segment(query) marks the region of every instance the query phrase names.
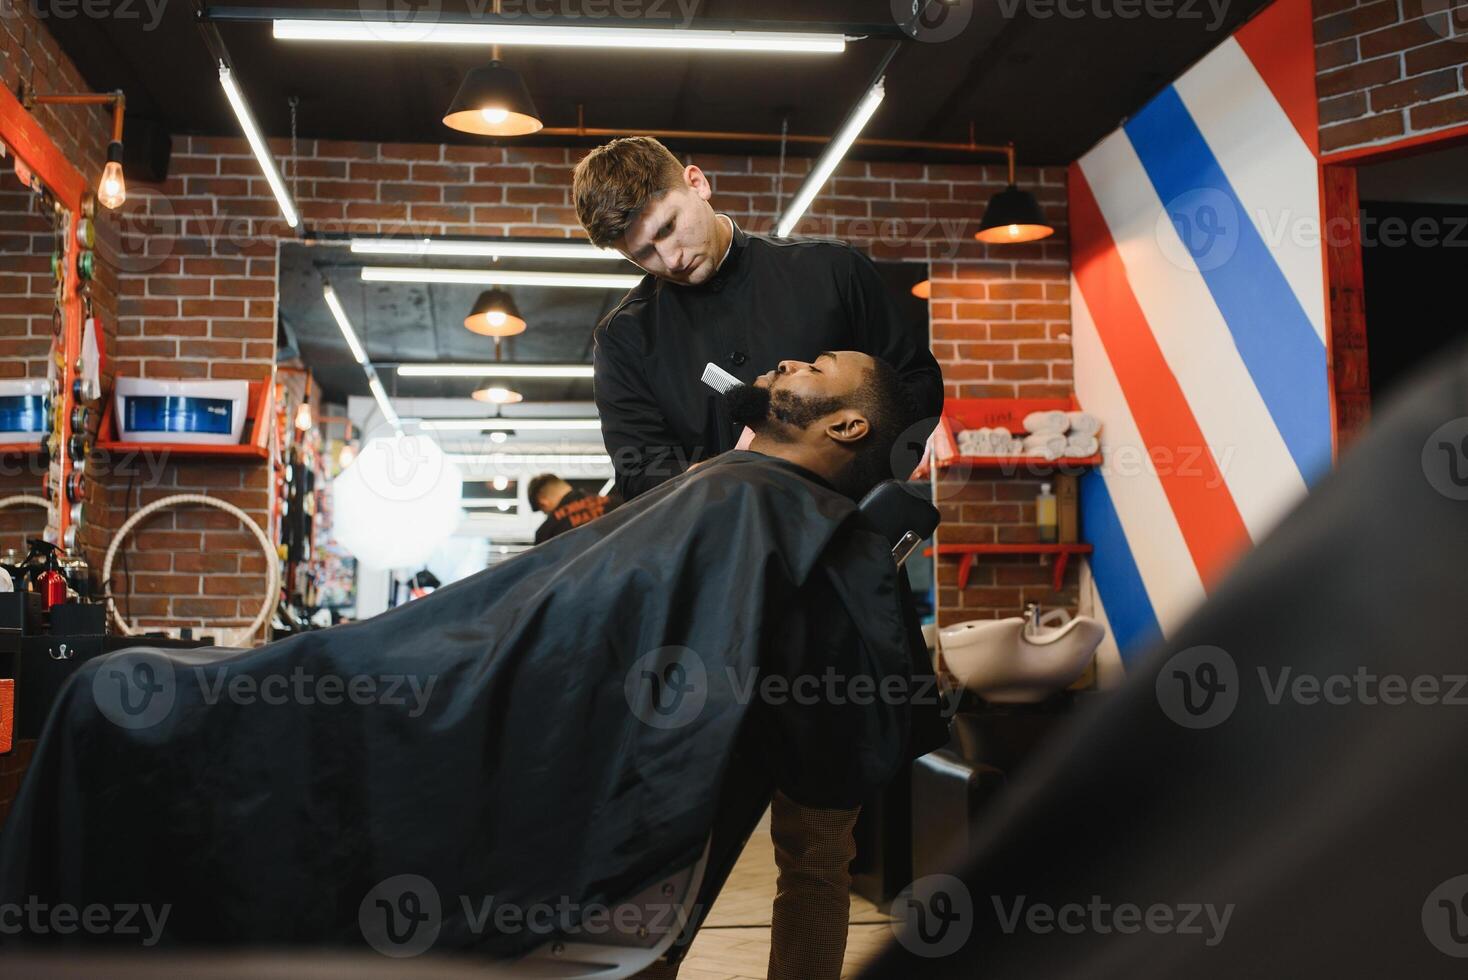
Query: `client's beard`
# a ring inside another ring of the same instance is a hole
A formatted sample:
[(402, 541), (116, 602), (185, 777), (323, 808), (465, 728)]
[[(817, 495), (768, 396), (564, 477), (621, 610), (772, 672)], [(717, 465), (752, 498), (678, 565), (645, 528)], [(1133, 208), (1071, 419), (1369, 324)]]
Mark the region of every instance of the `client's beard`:
[(781, 441), (789, 441), (788, 430), (804, 430), (820, 419), (842, 407), (843, 403), (840, 398), (804, 398), (782, 389), (772, 389), (746, 385), (738, 385), (726, 391), (724, 397), (731, 419), (736, 425), (747, 426), (757, 434), (766, 435)]

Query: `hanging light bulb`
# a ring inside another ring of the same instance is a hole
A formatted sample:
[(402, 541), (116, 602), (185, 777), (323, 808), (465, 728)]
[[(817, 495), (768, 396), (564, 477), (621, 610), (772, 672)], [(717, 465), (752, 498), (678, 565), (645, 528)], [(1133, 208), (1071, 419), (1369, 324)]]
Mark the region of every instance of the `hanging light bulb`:
[(472, 392), (472, 397), (477, 400), (500, 404), (508, 404), (520, 402), (523, 397), (520, 393), (507, 388), (496, 386), (492, 386)]
[(544, 127), (523, 79), (517, 72), (504, 66), (497, 60), (492, 60), (489, 65), (472, 69), (465, 77), (443, 121), (448, 127), (472, 134), (494, 136), (519, 136), (535, 133)]
[(507, 489), (509, 482), (508, 478), (502, 474), (494, 476), (492, 483), (495, 490), (500, 491)]
[(463, 324), (467, 330), (482, 335), (496, 337), (512, 336), (524, 332), (527, 326), (509, 293), (502, 289), (490, 289), (481, 293)]
[(123, 146), (120, 141), (112, 141), (108, 146), (106, 162), (98, 185), (97, 202), (109, 209), (116, 209), (124, 203), (126, 198), (125, 181), (122, 168)]
[(350, 466), (356, 458), (357, 452), (354, 446), (349, 443), (343, 445), (338, 455), (338, 466), (343, 470)]
[(312, 412), (308, 401), (303, 401), (298, 407), (295, 417), (295, 427), (300, 431), (304, 432), (310, 430), (313, 424)]
[(508, 433), (504, 431), (498, 431), (491, 432), (489, 436), (491, 442), (499, 444), (507, 441), (508, 437)]

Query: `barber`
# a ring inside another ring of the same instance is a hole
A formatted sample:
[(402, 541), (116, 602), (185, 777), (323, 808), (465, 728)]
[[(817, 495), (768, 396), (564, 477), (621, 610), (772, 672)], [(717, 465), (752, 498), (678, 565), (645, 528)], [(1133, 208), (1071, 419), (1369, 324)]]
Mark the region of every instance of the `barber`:
[(683, 166), (657, 139), (631, 136), (593, 149), (574, 169), (573, 194), (577, 214), (592, 243), (615, 249), (648, 274), (596, 327), (594, 363), (595, 399), (619, 492), (627, 500), (736, 445), (741, 432), (730, 421), (722, 400), (699, 380), (709, 361), (748, 383), (784, 359), (812, 362), (824, 350), (857, 349), (896, 367), (911, 397), (916, 417), (937, 419), (944, 394), (940, 370), (931, 352), (905, 323), (872, 262), (851, 245), (831, 240), (788, 240), (748, 234), (710, 205), (712, 186), (698, 166)]
[[(824, 351), (858, 350), (894, 367), (908, 396), (908, 418), (937, 418), (943, 401), (942, 375), (930, 351), (905, 324), (872, 262), (850, 245), (830, 240), (788, 240), (748, 234), (709, 204), (713, 188), (698, 166), (683, 166), (658, 140), (631, 136), (593, 149), (574, 169), (573, 196), (577, 214), (592, 243), (615, 249), (648, 274), (595, 329), (594, 396), (620, 493), (629, 500), (719, 453), (735, 448), (744, 428), (730, 419), (727, 403), (700, 380), (709, 361), (746, 383), (784, 364), (801, 363), (819, 372)], [(841, 973), (849, 916), (850, 863), (855, 854), (853, 830), (859, 811), (812, 808), (775, 791), (771, 805), (771, 830), (779, 875), (771, 923), (770, 980), (837, 980)], [(905, 478), (918, 461), (922, 444), (894, 450), (893, 476)], [(641, 980), (668, 980), (678, 974), (676, 955), (638, 974)], [(926, 743), (914, 712), (913, 744), (925, 751), (942, 743), (941, 733)], [(942, 733), (934, 714), (927, 728)]]

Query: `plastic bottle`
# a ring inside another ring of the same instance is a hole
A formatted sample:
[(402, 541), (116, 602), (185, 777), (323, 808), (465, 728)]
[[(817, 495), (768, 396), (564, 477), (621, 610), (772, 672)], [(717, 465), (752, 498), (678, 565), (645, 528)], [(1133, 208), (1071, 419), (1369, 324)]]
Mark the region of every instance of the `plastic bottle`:
[(1057, 506), (1056, 498), (1052, 492), (1050, 483), (1042, 483), (1041, 490), (1036, 499), (1036, 519), (1039, 541), (1046, 543), (1055, 543), (1058, 539)]

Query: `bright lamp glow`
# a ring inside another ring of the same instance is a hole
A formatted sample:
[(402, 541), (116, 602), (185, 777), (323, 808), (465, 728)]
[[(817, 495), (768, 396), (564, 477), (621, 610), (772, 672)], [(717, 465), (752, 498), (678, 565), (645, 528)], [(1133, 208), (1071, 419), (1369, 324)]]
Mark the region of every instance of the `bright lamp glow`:
[(221, 62), (219, 69), (219, 79), (249, 144), (289, 226), (295, 228), (299, 223), (299, 216), (287, 192), (275, 163), (268, 149), (250, 110), (229, 68)]
[(396, 370), (401, 377), (439, 377), (546, 378), (568, 379), (593, 377), (593, 366), (574, 364), (524, 364), (489, 362), (491, 363), (441, 365), (435, 364), (399, 365)]
[(441, 284), (506, 285), (619, 289), (631, 289), (641, 282), (643, 276), (596, 273), (523, 272), (366, 266), (361, 269), (362, 281)]
[(510, 404), (517, 403), (523, 400), (523, 395), (511, 389), (499, 386), (492, 386), (473, 391), (471, 396), (476, 400), (498, 404)]
[(313, 423), (312, 413), (309, 403), (303, 401), (298, 407), (296, 414), (294, 423), (297, 430), (304, 431), (311, 430)]
[(790, 234), (881, 103), (884, 97), (884, 80), (879, 79), (868, 92), (836, 137), (829, 145), (779, 221), (776, 234), (784, 238)]
[(278, 40), (562, 47), (780, 53), (842, 53), (846, 39), (842, 34), (653, 28), (608, 28), (548, 25), (519, 25), (476, 23), (440, 23), (429, 26), (419, 23), (361, 19), (341, 20), (312, 20), (282, 18), (273, 21), (273, 35)]
[(437, 547), (452, 535), (461, 519), (462, 473), (430, 437), (399, 435), (369, 439), (352, 463), (332, 482), (333, 506), (332, 532), (337, 542), (367, 567), (392, 569), (422, 566)]
[(619, 252), (580, 242), (552, 242), (456, 241), (428, 239), (354, 238), (350, 244), (351, 252), (358, 254), (433, 256), (533, 258), (611, 260), (623, 260)]

